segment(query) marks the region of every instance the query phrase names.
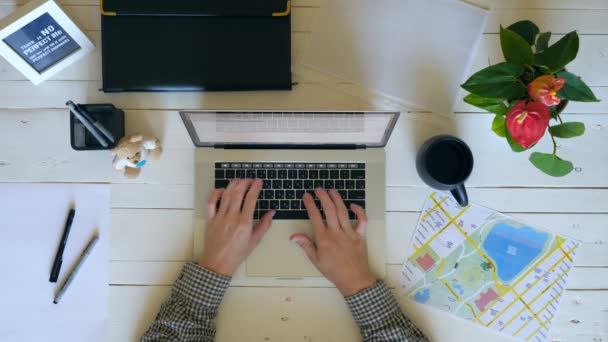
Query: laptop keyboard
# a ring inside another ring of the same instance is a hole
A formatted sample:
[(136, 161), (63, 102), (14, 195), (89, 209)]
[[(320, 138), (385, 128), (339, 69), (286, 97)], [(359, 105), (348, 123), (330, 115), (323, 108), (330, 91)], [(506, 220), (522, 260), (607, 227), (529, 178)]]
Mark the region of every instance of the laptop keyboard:
[(257, 202), (254, 219), (259, 219), (270, 210), (276, 210), (274, 220), (292, 220), (309, 219), (302, 200), (305, 193), (309, 192), (313, 197), (318, 208), (322, 211), (320, 203), (314, 192), (315, 188), (335, 189), (340, 193), (349, 211), (349, 219), (355, 219), (355, 215), (350, 209), (350, 203), (356, 203), (365, 209), (366, 178), (365, 163), (315, 163), (311, 162), (301, 163), (263, 163), (241, 162), (216, 162), (215, 167), (215, 188), (225, 188), (231, 179), (240, 178), (257, 178), (263, 180), (263, 189)]

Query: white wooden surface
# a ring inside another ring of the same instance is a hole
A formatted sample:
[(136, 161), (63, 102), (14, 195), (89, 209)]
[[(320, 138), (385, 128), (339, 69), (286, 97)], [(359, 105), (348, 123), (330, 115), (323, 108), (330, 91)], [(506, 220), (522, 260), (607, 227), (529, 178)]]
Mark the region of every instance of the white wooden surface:
[[(304, 109), (381, 109), (398, 108), (398, 104), (343, 81), (329, 78), (296, 65), (319, 10), (320, 0), (296, 0), (294, 4), (293, 26), (294, 78), (299, 83), (292, 92), (204, 93), (196, 94), (103, 94), (98, 91), (101, 81), (100, 50), (38, 87), (34, 86), (4, 61), (0, 59), (0, 182), (112, 182), (112, 233), (110, 265), (111, 341), (135, 341), (152, 320), (184, 262), (192, 258), (193, 197), (207, 194), (193, 194), (193, 146), (176, 112), (183, 108)], [(473, 68), (478, 69), (501, 60), (497, 34), (498, 27), (522, 19), (532, 19), (543, 29), (560, 35), (576, 29), (581, 36), (581, 52), (570, 70), (581, 75), (604, 102), (595, 104), (573, 103), (568, 106), (569, 119), (585, 122), (588, 132), (580, 139), (560, 141), (560, 153), (575, 163), (577, 170), (565, 178), (555, 179), (539, 173), (527, 162), (527, 154), (516, 155), (488, 129), (493, 118), (461, 102), (455, 116), (421, 113), (404, 113), (388, 146), (387, 228), (388, 232), (386, 251), (389, 272), (386, 280), (392, 287), (396, 284), (401, 263), (427, 190), (417, 177), (413, 164), (416, 148), (426, 138), (438, 133), (455, 133), (471, 144), (476, 160), (476, 168), (469, 182), (470, 196), (476, 202), (512, 214), (529, 222), (581, 240), (583, 244), (552, 334), (553, 341), (608, 341), (608, 148), (608, 0), (503, 0), (495, 4)], [(220, 314), (218, 341), (353, 341), (359, 338), (354, 324), (338, 292), (324, 283), (311, 282), (300, 288), (289, 287), (289, 283), (246, 287), (236, 283), (230, 288)], [(141, 132), (158, 136), (164, 143), (164, 155), (161, 161), (148, 164), (139, 179), (131, 181), (112, 171), (109, 152), (75, 152), (69, 146), (68, 116), (63, 104), (68, 99), (85, 103), (111, 102), (127, 111), (127, 133)], [(403, 308), (434, 341), (509, 341), (503, 337), (424, 306), (402, 301)], [(59, 0), (61, 5), (99, 47), (100, 43), (100, 23), (96, 0)], [(8, 14), (26, 0), (0, 0), (0, 18)], [(490, 0), (471, 0), (478, 5), (493, 6)], [(538, 149), (549, 149), (545, 141)]]

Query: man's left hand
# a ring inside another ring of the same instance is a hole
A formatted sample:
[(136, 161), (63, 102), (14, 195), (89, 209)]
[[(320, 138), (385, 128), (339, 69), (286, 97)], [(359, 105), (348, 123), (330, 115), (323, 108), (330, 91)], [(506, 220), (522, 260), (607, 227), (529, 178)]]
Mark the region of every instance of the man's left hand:
[[(203, 255), (199, 261), (199, 265), (212, 271), (227, 276), (232, 276), (239, 266), (251, 253), (271, 226), (274, 211), (270, 211), (254, 226), (254, 212), (257, 200), (262, 188), (262, 181), (258, 179), (254, 180), (248, 179), (235, 179), (224, 189), (216, 189), (212, 193), (207, 206), (208, 216)], [(219, 208), (216, 204), (220, 202)]]

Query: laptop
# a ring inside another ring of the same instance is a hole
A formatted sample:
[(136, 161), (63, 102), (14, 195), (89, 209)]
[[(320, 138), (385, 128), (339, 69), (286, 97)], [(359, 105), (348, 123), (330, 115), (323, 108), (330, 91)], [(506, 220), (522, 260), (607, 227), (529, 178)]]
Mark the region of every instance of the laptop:
[[(195, 146), (195, 257), (199, 256), (203, 245), (207, 198), (214, 188), (225, 187), (233, 178), (258, 178), (263, 180), (263, 189), (258, 200), (254, 219), (258, 219), (270, 210), (276, 210), (273, 224), (259, 245), (233, 278), (242, 280), (277, 279), (305, 279), (322, 276), (299, 247), (290, 242), (289, 235), (298, 232), (313, 236), (307, 213), (302, 202), (303, 194), (317, 188), (336, 189), (347, 203), (357, 203), (366, 209), (369, 223), (367, 235), (370, 268), (378, 278), (385, 276), (385, 147), (399, 116), (399, 112), (369, 111), (352, 112), (290, 111), (240, 111), (206, 110), (202, 111), (181, 111), (180, 115)], [(351, 211), (351, 218), (356, 219)]]

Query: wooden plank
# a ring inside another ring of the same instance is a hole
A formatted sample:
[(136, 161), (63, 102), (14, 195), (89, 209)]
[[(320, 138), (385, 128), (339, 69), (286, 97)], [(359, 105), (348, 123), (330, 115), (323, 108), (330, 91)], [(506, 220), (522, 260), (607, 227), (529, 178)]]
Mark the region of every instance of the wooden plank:
[[(109, 285), (137, 285), (170, 286), (174, 284), (185, 262), (177, 261), (110, 261)], [(576, 266), (572, 270), (566, 287), (570, 290), (608, 290), (608, 268), (604, 266), (594, 267)], [(257, 279), (253, 278), (246, 281), (238, 279), (232, 280), (232, 286), (254, 286), (277, 287), (294, 287), (294, 282), (280, 279)], [(402, 264), (387, 264), (387, 273), (384, 280), (392, 288), (398, 288)], [(334, 287), (328, 280), (312, 278), (297, 282), (297, 287)]]
[[(67, 141), (67, 112), (63, 110), (0, 110), (0, 123), (8, 132), (0, 137), (0, 141), (9, 148), (2, 156), (3, 164), (0, 168), (0, 177), (4, 181), (102, 182), (165, 184), (193, 184), (194, 173), (193, 147), (177, 113), (170, 111), (127, 111), (127, 133), (139, 132), (159, 136), (165, 147), (162, 159), (150, 163), (136, 180), (131, 181), (111, 169), (111, 156), (107, 151), (87, 152), (73, 151)], [(579, 115), (576, 119), (586, 123), (588, 130), (581, 138), (560, 141), (559, 155), (563, 158), (572, 160), (577, 168), (575, 172), (563, 178), (554, 178), (541, 173), (528, 162), (527, 156), (530, 152), (519, 154), (512, 152), (504, 140), (496, 137), (490, 129), (492, 116), (474, 114), (458, 115), (449, 120), (442, 117), (424, 114), (404, 114), (398, 123), (387, 148), (387, 185), (423, 187), (413, 163), (417, 149), (425, 140), (436, 134), (451, 133), (461, 136), (472, 148), (476, 161), (475, 169), (468, 183), (470, 187), (526, 186), (531, 187), (608, 187), (608, 150), (587, 148), (591, 146), (600, 146), (608, 137), (608, 115)], [(290, 93), (278, 92), (242, 93), (235, 94), (230, 106), (255, 109), (262, 99), (278, 98), (282, 104), (273, 108), (305, 109), (318, 96), (317, 103), (338, 109), (359, 109), (366, 105), (345, 94), (331, 95), (322, 85), (303, 84)], [(46, 149), (41, 149), (36, 145), (23, 145), (20, 138), (24, 136), (44, 137)], [(201, 107), (214, 108), (226, 94), (198, 94), (202, 97), (209, 96), (213, 99)], [(552, 151), (547, 137), (533, 149), (536, 151)], [(104, 98), (86, 101), (86, 97), (72, 92), (72, 98), (78, 102), (106, 102)], [(70, 90), (79, 91), (73, 82), (62, 82), (66, 92)], [(166, 95), (141, 94), (146, 98), (155, 99), (159, 103)], [(119, 96), (132, 104), (137, 95)], [(57, 102), (66, 95), (47, 99)], [(48, 132), (66, 132), (48, 136)], [(175, 100), (181, 94), (173, 94)], [(120, 107), (120, 101), (113, 101)]]
[[(608, 337), (608, 308), (606, 299), (608, 295), (606, 291), (575, 291), (566, 293), (560, 306), (560, 310), (554, 322), (554, 326), (552, 332), (552, 339), (555, 341), (606, 341)], [(589, 310), (589, 313), (585, 313), (584, 310)]]
[[(566, 285), (568, 290), (608, 290), (608, 267), (574, 267), (571, 271), (567, 280), (567, 284)], [(399, 288), (400, 278), (402, 265), (396, 264), (394, 265), (387, 265), (387, 276), (385, 280), (388, 285), (392, 288)], [(164, 285), (172, 285), (172, 283), (167, 284), (161, 284)]]
[[(565, 33), (575, 30), (582, 34), (608, 34), (608, 28), (605, 24), (604, 18), (608, 15), (608, 9), (596, 9), (592, 10), (582, 9), (572, 9), (566, 10), (560, 9), (514, 8), (496, 8), (491, 13), (484, 33), (497, 33), (500, 25), (507, 26), (519, 20), (527, 19), (533, 21), (544, 31), (551, 31), (555, 33)], [(76, 23), (81, 29), (89, 31), (100, 31), (101, 23), (98, 5), (74, 5), (65, 3), (60, 6)], [(292, 30), (298, 32), (309, 32), (314, 29), (314, 23), (320, 9), (313, 6), (294, 7), (292, 13)], [(17, 5), (0, 5), (0, 19), (4, 17), (15, 10)], [(476, 1), (481, 4), (487, 1)]]
[[(608, 189), (602, 189), (514, 188), (469, 188), (468, 192), (473, 201), (506, 213), (608, 213)], [(156, 208), (193, 209), (194, 194), (192, 185), (182, 184), (112, 184), (112, 207), (117, 208)], [(420, 212), (425, 197), (433, 190), (425, 187), (395, 187), (389, 186), (387, 190), (387, 210), (399, 212)], [(137, 195), (141, 192), (142, 196)]]
[(322, 3), (322, 0), (293, 0), (291, 4), (295, 7), (320, 7)]
[[(110, 283), (114, 284), (143, 285), (167, 285), (172, 283), (183, 263), (192, 259), (194, 215), (193, 210), (141, 209), (112, 209), (112, 241), (110, 253), (111, 267)], [(575, 265), (580, 267), (587, 266), (600, 267), (608, 265), (608, 253), (605, 253), (605, 247), (608, 242), (608, 214), (529, 214), (515, 213), (514, 216), (535, 227), (543, 227), (549, 231), (574, 238), (581, 241), (581, 247), (577, 253)], [(387, 264), (400, 265), (406, 257), (407, 249), (418, 220), (419, 212), (389, 212), (386, 219), (387, 238), (386, 247)], [(277, 283), (261, 279), (256, 285), (262, 286), (277, 285)], [(328, 286), (326, 282), (306, 282), (307, 286)], [(289, 286), (291, 282), (287, 281), (281, 284)], [(252, 285), (249, 280), (247, 284)]]
[[(608, 191), (604, 189), (557, 189), (553, 188), (541, 189), (515, 188), (472, 188), (468, 190), (471, 201), (502, 212), (513, 213), (608, 213)], [(419, 212), (427, 195), (433, 190), (427, 188), (405, 187), (387, 187), (387, 211), (410, 211)]]
[(110, 286), (109, 311), (113, 314), (109, 316), (110, 340), (116, 342), (131, 342), (138, 341), (141, 336), (155, 318), (159, 310), (161, 305), (166, 299), (170, 292), (170, 287), (166, 286)]
[[(52, 144), (48, 144), (45, 149), (30, 147), (38, 152), (32, 152), (31, 158), (23, 159), (23, 153), (29, 153), (27, 148), (6, 151), (2, 156), (3, 160), (0, 170), (0, 178), (6, 182), (65, 182), (69, 183), (76, 182), (109, 182), (120, 183), (132, 182), (121, 173), (112, 169), (112, 157), (108, 151), (84, 152), (77, 152), (66, 146), (62, 146), (55, 149)], [(173, 180), (177, 183), (184, 179), (189, 179), (188, 183), (191, 183), (193, 165), (192, 150), (182, 149), (166, 149), (161, 159), (147, 164), (145, 169), (135, 181), (139, 183), (159, 183), (165, 180)], [(67, 146), (68, 140), (67, 122), (63, 134), (57, 135)]]
[[(293, 65), (294, 73), (301, 82), (314, 83), (320, 83), (336, 92), (348, 94), (354, 97), (364, 99), (370, 103), (372, 108), (384, 110), (399, 110), (403, 112), (417, 112), (415, 107), (400, 100), (395, 98), (390, 98), (363, 86), (351, 83), (346, 80), (336, 78), (313, 70), (303, 65)], [(608, 113), (608, 101), (601, 101), (599, 102), (571, 102), (564, 110), (563, 114), (572, 114), (591, 113), (604, 114)], [(461, 89), (459, 94), (455, 103), (454, 111), (458, 114), (465, 113), (487, 113), (480, 109), (469, 105), (460, 100), (469, 93)], [(599, 100), (608, 98), (608, 87), (592, 87), (591, 88)], [(432, 113), (436, 116), (440, 116), (451, 119), (451, 115), (440, 115), (443, 113)], [(486, 65), (488, 63), (479, 62), (479, 67)], [(597, 67), (603, 69), (603, 65)], [(418, 109), (421, 113), (424, 110)], [(480, 50), (480, 54), (485, 53)], [(604, 83), (601, 79), (599, 82)]]
[(110, 261), (180, 261), (193, 260), (193, 212), (188, 210), (112, 209), (112, 217), (110, 251)]
[[(98, 6), (82, 5), (70, 5), (62, 4), (60, 6), (66, 13), (77, 25), (82, 30), (94, 30), (99, 31), (101, 27), (100, 15)], [(13, 4), (6, 5), (0, 4), (0, 20), (16, 10), (19, 7)]]
[[(233, 287), (228, 290), (221, 307), (217, 325), (218, 329), (217, 341), (236, 341), (247, 335), (247, 340), (272, 341), (354, 341), (360, 339), (355, 325), (343, 299), (335, 289), (321, 288), (251, 288)], [(110, 310), (115, 313), (110, 318), (111, 340), (117, 342), (138, 340), (153, 320), (161, 304), (168, 296), (171, 287), (145, 286), (140, 287), (128, 286), (111, 286), (110, 291)], [(595, 342), (608, 339), (608, 328), (605, 323), (607, 318), (606, 291), (574, 291), (565, 293), (551, 339), (557, 341), (584, 341)], [(475, 325), (456, 318), (444, 312), (400, 298), (400, 303), (406, 314), (434, 341), (511, 341), (511, 339)], [(256, 319), (251, 318), (254, 313)]]
[(152, 208), (175, 209), (193, 209), (194, 193), (194, 186), (189, 184), (111, 184), (112, 191), (111, 206), (114, 208)]
[(575, 267), (568, 279), (568, 287), (571, 289), (575, 289), (596, 290), (600, 289), (604, 290), (608, 289), (608, 268), (603, 266), (601, 267)]
[(528, 0), (504, 0), (502, 1), (495, 1), (494, 5), (496, 9), (608, 9), (608, 3), (604, 0), (578, 0), (574, 1), (570, 0), (536, 0), (532, 1)]
[(492, 12), (488, 19), (485, 33), (498, 33), (500, 26), (506, 27), (520, 20), (531, 20), (540, 28), (542, 32), (549, 31), (556, 33), (567, 33), (575, 30), (581, 34), (604, 34), (608, 33), (608, 27), (605, 20), (608, 14), (608, 9), (581, 10), (569, 9), (571, 10), (555, 9), (537, 9), (528, 8), (524, 9), (497, 9)]
[(185, 261), (132, 261), (127, 260), (123, 261), (109, 261), (109, 284), (112, 285), (160, 285), (169, 286), (174, 284), (180, 273)]
[(28, 81), (0, 81), (0, 102), (4, 108), (64, 108), (66, 99), (70, 97), (74, 102), (89, 103), (112, 103), (122, 109), (200, 109), (204, 108), (215, 109), (251, 109), (322, 110), (361, 109), (367, 106), (365, 100), (339, 92), (334, 92), (328, 87), (320, 84), (304, 83), (295, 86), (292, 91), (219, 92), (191, 93), (121, 93), (105, 94), (99, 91), (102, 84), (98, 81), (47, 81), (37, 86)]
[[(109, 283), (112, 285), (143, 285), (166, 286), (173, 285), (186, 261), (110, 261), (110, 270)], [(334, 287), (331, 282), (323, 278), (310, 278), (302, 280), (278, 279), (272, 279), (260, 277), (253, 277), (246, 279), (236, 277), (232, 280), (231, 286), (243, 286), (256, 287), (260, 286), (269, 287)]]

